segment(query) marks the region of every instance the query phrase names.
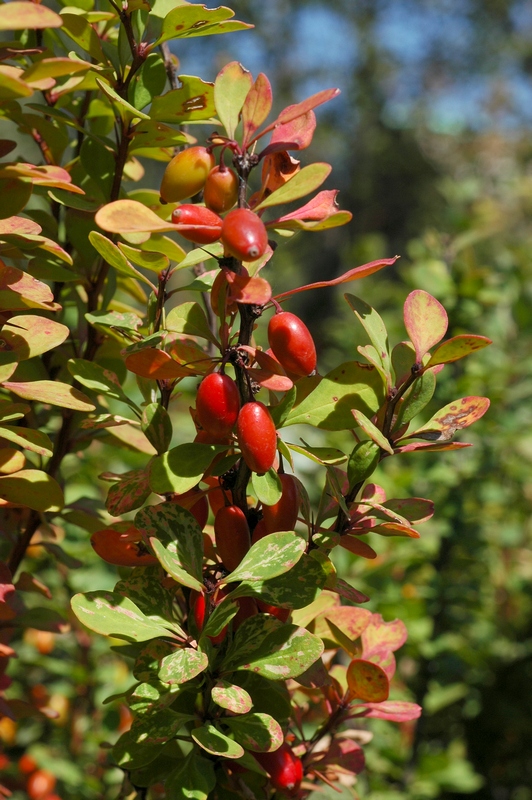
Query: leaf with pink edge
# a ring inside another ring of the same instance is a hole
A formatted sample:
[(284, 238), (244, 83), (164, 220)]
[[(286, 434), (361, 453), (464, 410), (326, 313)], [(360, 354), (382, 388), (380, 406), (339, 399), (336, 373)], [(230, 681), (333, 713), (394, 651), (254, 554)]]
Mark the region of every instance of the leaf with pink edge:
[(216, 109), (216, 113), (223, 125), (229, 138), (233, 138), (239, 121), (239, 117), (247, 97), (253, 86), (253, 79), (251, 73), (238, 62), (234, 61), (223, 67), (216, 77), (214, 88), (214, 98)]
[(4, 235), (18, 234), (21, 235), (27, 234), (32, 235), (36, 235), (40, 234), (42, 230), (41, 226), (32, 220), (16, 216), (11, 216), (11, 217), (0, 219), (0, 238)]
[[(261, 158), (282, 146), (285, 150), (302, 150), (309, 146), (312, 140), (316, 125), (316, 119), (314, 111), (310, 110), (291, 121), (278, 125), (273, 131), (270, 143), (261, 154)], [(288, 106), (286, 111), (290, 110), (293, 106)]]
[(244, 149), (255, 132), (266, 119), (272, 107), (272, 92), (271, 85), (267, 77), (264, 73), (259, 73), (253, 85), (249, 90), (245, 98), (242, 108), (243, 141), (242, 146)]
[(271, 298), (271, 286), (265, 279), (258, 276), (251, 277), (237, 274), (229, 270), (224, 270), (230, 287), (228, 299), (232, 302), (247, 304), (265, 305)]
[(26, 360), (46, 352), (62, 344), (70, 333), (67, 326), (44, 317), (33, 315), (17, 315), (4, 325), (0, 332), (0, 344), (2, 348), (0, 363), (9, 363)]
[(423, 438), (432, 442), (449, 441), (457, 431), (469, 426), (479, 420), (487, 411), (490, 405), (490, 399), (483, 397), (469, 396), (452, 402), (441, 409), (424, 425), (416, 431), (404, 437), (404, 439), (415, 438)]
[(320, 221), (338, 213), (339, 209), (335, 199), (339, 190), (325, 190), (320, 192), (306, 204), (298, 209), (283, 216), (275, 220), (266, 222), (266, 227), (284, 228), (284, 224), (292, 220), (297, 220)]
[(9, 266), (0, 261), (0, 310), (18, 310), (26, 308), (39, 308), (51, 310), (56, 310), (53, 294), (49, 286), (17, 268)]
[(388, 509), (403, 516), (411, 523), (421, 523), (430, 519), (434, 513), (434, 505), (433, 501), (422, 498), (412, 497), (403, 499), (391, 499), (384, 502), (383, 506)]
[(377, 557), (377, 553), (370, 545), (354, 536), (345, 535), (340, 538), (340, 546), (354, 554), (367, 559), (373, 559)]
[(67, 384), (57, 381), (53, 381), (41, 380), (43, 381), (19, 382), (5, 382), (4, 387), (18, 396), (28, 400), (33, 400), (39, 402), (80, 411), (91, 411), (95, 410), (95, 406), (86, 395), (77, 389)]
[(389, 680), (383, 669), (374, 663), (360, 658), (356, 658), (351, 661), (347, 669), (346, 675), (351, 697), (371, 702), (379, 703), (387, 700), (389, 693)]
[(324, 760), (318, 763), (326, 763), (337, 766), (354, 774), (360, 774), (365, 768), (365, 759), (364, 752), (361, 746), (350, 738), (342, 739), (335, 737), (332, 741), (326, 753)]
[(20, 0), (14, 0), (13, 2), (5, 3), (0, 7), (0, 30), (15, 30), (36, 29), (57, 28), (63, 26), (62, 18), (54, 11), (46, 6)]
[(421, 716), (422, 708), (417, 704), (405, 701), (388, 701), (380, 703), (368, 703), (352, 706), (354, 712), (358, 709), (365, 710), (361, 716), (368, 718), (382, 719), (394, 722), (405, 722), (417, 719)]
[(125, 473), (120, 476), (120, 481), (112, 485), (109, 489), (105, 504), (107, 510), (111, 515), (116, 517), (138, 508), (142, 505), (151, 493), (149, 485), (149, 471), (145, 468), (138, 468)]
[(432, 354), (426, 368), (427, 369), (436, 365), (454, 362), (493, 343), (489, 338), (483, 336), (473, 335), (459, 335), (440, 344)]
[(177, 230), (175, 224), (164, 221), (148, 207), (138, 201), (127, 199), (122, 199), (107, 204), (99, 209), (95, 216), (95, 221), (98, 226), (107, 232), (116, 233), (159, 232)]
[(211, 695), (212, 701), (219, 706), (236, 714), (245, 714), (249, 712), (253, 705), (252, 699), (248, 692), (239, 686), (220, 678), (212, 688)]
[(289, 106), (282, 111), (276, 119), (255, 137), (255, 139), (260, 138), (270, 131), (282, 124), (286, 124), (306, 114), (311, 110), (324, 103), (327, 102), (340, 94), (340, 89), (336, 88), (331, 88), (319, 92), (311, 96), (305, 100), (297, 104)]
[(443, 442), (434, 444), (430, 442), (415, 442), (395, 448), (394, 452), (397, 454), (419, 451), (430, 452), (436, 452), (456, 450), (472, 446), (470, 443), (454, 442)]
[(334, 279), (301, 286), (274, 296), (274, 298), (279, 302), (295, 294), (317, 288), (323, 288), (349, 282), (366, 277), (374, 273), (387, 266), (393, 265), (398, 260), (399, 256), (389, 259), (382, 259), (368, 263), (350, 270), (349, 271)]
[(407, 638), (407, 632), (404, 624), (400, 619), (385, 623), (380, 614), (373, 614), (372, 619), (362, 635), (363, 658), (380, 666), (391, 680), (395, 672), (396, 664), (393, 652), (403, 645)]
[(365, 609), (348, 606), (336, 606), (326, 610), (321, 616), (326, 620), (330, 620), (346, 636), (353, 641), (361, 635), (370, 622), (372, 614), (369, 610)]
[(284, 736), (281, 726), (270, 714), (259, 712), (255, 712), (247, 714), (224, 718), (224, 722), (232, 732), (236, 741), (246, 749), (255, 752), (270, 752), (279, 748), (283, 742)]
[(370, 598), (366, 595), (353, 587), (341, 578), (337, 578), (334, 584), (327, 584), (327, 588), (331, 591), (337, 594), (347, 600), (354, 603), (363, 603), (368, 602)]
[(443, 338), (447, 330), (448, 322), (447, 314), (444, 308), (438, 300), (423, 290), (415, 290), (407, 296), (404, 306), (404, 324), (411, 341), (415, 348), (417, 362), (421, 363), (424, 355)]
[(395, 522), (385, 522), (368, 529), (369, 532), (387, 537), (399, 537), (420, 538), (420, 534), (416, 530), (409, 526)]
[(253, 210), (256, 211), (273, 206), (288, 203), (301, 198), (315, 190), (323, 183), (330, 173), (332, 168), (329, 164), (322, 162), (318, 162), (305, 167), (295, 174), (288, 182), (281, 186), (262, 200)]

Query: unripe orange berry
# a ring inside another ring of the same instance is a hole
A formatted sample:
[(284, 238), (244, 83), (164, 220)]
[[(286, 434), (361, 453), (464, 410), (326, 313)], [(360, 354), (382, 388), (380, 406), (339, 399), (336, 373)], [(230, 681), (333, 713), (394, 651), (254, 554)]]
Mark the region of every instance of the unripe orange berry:
[(180, 152), (169, 162), (164, 173), (160, 188), (161, 198), (168, 203), (181, 201), (194, 195), (202, 189), (209, 173), (215, 164), (215, 157), (203, 146), (194, 146)]
[(210, 171), (205, 183), (203, 197), (206, 206), (213, 211), (219, 214), (227, 211), (235, 205), (238, 195), (238, 178), (235, 172), (229, 168), (224, 166), (216, 166)]

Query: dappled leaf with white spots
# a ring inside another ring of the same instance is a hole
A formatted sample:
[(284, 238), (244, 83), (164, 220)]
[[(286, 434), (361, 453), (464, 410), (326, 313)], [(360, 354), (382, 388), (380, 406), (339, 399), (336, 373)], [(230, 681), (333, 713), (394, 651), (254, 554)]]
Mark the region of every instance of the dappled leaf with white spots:
[(145, 641), (162, 636), (171, 637), (172, 633), (169, 629), (170, 625), (164, 627), (146, 617), (134, 603), (117, 592), (97, 591), (84, 594), (76, 594), (72, 599), (72, 609), (79, 620), (90, 629), (101, 634), (131, 641)]
[(281, 532), (267, 535), (253, 545), (239, 565), (237, 569), (224, 578), (224, 583), (246, 580), (254, 581), (270, 579), (289, 571), (299, 560), (303, 554), (306, 544), (302, 538), (291, 532)]
[(208, 665), (208, 657), (204, 652), (188, 648), (177, 650), (164, 658), (161, 663), (161, 667), (158, 674), (159, 679), (165, 683), (174, 684), (181, 684), (190, 680), (205, 670)]
[(244, 754), (244, 749), (239, 744), (228, 737), (211, 724), (208, 724), (199, 728), (195, 728), (191, 733), (193, 740), (203, 749), (212, 754), (234, 759), (239, 758)]
[(278, 749), (284, 741), (284, 735), (281, 726), (273, 717), (265, 713), (252, 713), (239, 716), (224, 718), (224, 722), (231, 730), (236, 740), (246, 749), (256, 752), (269, 752)]
[(236, 714), (245, 714), (251, 710), (253, 704), (249, 693), (239, 686), (232, 684), (224, 679), (219, 679), (211, 691), (211, 697), (214, 703), (221, 707), (231, 711)]

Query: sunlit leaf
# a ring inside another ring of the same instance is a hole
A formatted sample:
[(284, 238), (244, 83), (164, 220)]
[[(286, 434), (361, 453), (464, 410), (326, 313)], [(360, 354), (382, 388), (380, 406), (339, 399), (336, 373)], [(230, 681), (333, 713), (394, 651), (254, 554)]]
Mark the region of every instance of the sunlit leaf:
[(288, 532), (271, 533), (257, 541), (244, 556), (237, 569), (224, 578), (224, 583), (230, 583), (245, 580), (268, 580), (289, 571), (300, 559), (306, 547), (305, 541), (294, 533)]
[(422, 710), (421, 706), (414, 703), (403, 701), (387, 701), (380, 703), (366, 703), (352, 706), (355, 709), (361, 708), (364, 713), (360, 715), (369, 718), (382, 719), (394, 722), (406, 722), (417, 719), (421, 716)]
[(387, 700), (389, 693), (389, 681), (385, 672), (378, 666), (372, 662), (361, 659), (353, 659), (350, 663), (347, 670), (347, 681), (352, 696), (361, 700), (379, 703)]
[(0, 344), (2, 348), (0, 355), (0, 363), (9, 363), (14, 360), (22, 361), (44, 353), (60, 345), (69, 336), (70, 332), (67, 326), (44, 317), (33, 315), (18, 315), (13, 317), (2, 328), (0, 332)]
[(446, 312), (442, 305), (434, 297), (422, 290), (415, 290), (407, 296), (404, 306), (404, 319), (405, 327), (416, 352), (416, 359), (420, 364), (423, 357), (433, 345), (437, 344), (447, 332), (448, 320)]
[(359, 427), (367, 434), (369, 438), (373, 441), (382, 449), (392, 455), (394, 453), (393, 448), (381, 431), (359, 410), (353, 408), (352, 413), (354, 418)]
[(23, 79), (27, 81), (34, 81), (49, 77), (60, 77), (90, 70), (93, 66), (89, 63), (76, 59), (61, 57), (55, 57), (53, 58), (45, 58), (36, 62), (26, 69), (23, 74)]
[(332, 167), (327, 163), (317, 163), (308, 165), (295, 174), (288, 182), (281, 186), (262, 200), (253, 210), (256, 211), (273, 206), (288, 203), (301, 198), (318, 188), (330, 174)]
[(0, 30), (15, 30), (34, 29), (57, 28), (62, 26), (63, 22), (62, 18), (55, 12), (46, 6), (20, 0), (14, 0), (0, 6)]
[[(262, 153), (266, 153), (272, 150), (274, 146), (284, 145), (285, 149), (290, 150), (299, 150), (304, 149), (310, 145), (316, 126), (316, 119), (314, 111), (310, 110), (305, 113), (286, 123), (280, 124), (274, 128), (269, 146)], [(289, 113), (293, 106), (289, 106), (284, 110)]]
[(240, 712), (239, 716), (227, 717), (223, 720), (234, 735), (235, 739), (247, 749), (256, 752), (269, 752), (278, 749), (284, 741), (284, 735), (281, 726), (271, 715), (259, 712), (244, 714)]
[(469, 426), (482, 417), (487, 411), (490, 405), (490, 400), (484, 397), (468, 396), (452, 402), (441, 409), (424, 425), (416, 431), (411, 433), (404, 437), (405, 439), (414, 437), (426, 439), (432, 442), (447, 441), (451, 439), (457, 431)]
[(99, 209), (95, 217), (96, 224), (104, 230), (113, 233), (161, 232), (165, 231), (176, 230), (176, 226), (164, 221), (146, 206), (136, 200), (122, 199), (108, 204)]
[(171, 685), (184, 683), (190, 680), (205, 670), (208, 665), (208, 658), (205, 653), (189, 648), (179, 649), (164, 658), (161, 663), (161, 667), (158, 674), (160, 680)]
[(267, 118), (270, 112), (272, 105), (272, 92), (271, 85), (267, 77), (264, 73), (259, 73), (253, 85), (249, 90), (246, 96), (242, 109), (243, 141), (244, 148), (255, 132)]
[(59, 512), (64, 504), (63, 492), (56, 480), (41, 470), (33, 469), (25, 469), (12, 475), (0, 476), (0, 499), (7, 501), (13, 505), (27, 507), (40, 512)]
[(244, 750), (239, 744), (222, 733), (215, 725), (209, 723), (205, 725), (192, 730), (191, 735), (193, 739), (201, 748), (214, 755), (223, 756), (224, 758), (235, 759), (239, 758), (244, 755)]
[(177, 124), (212, 118), (216, 113), (214, 98), (214, 84), (203, 81), (197, 77), (181, 75), (177, 77), (181, 84), (181, 87), (154, 98), (150, 110), (150, 116), (152, 120), (173, 124)]
[(265, 505), (271, 506), (275, 504), (280, 500), (282, 493), (282, 484), (277, 472), (273, 467), (261, 476), (256, 473), (252, 473), (251, 481), (254, 493), (259, 501)]
[(12, 266), (8, 266), (0, 261), (0, 310), (15, 310), (27, 308), (45, 308), (51, 310), (55, 308), (53, 294), (49, 286), (33, 277), (29, 274)]
[(27, 400), (31, 400), (80, 411), (91, 411), (95, 409), (94, 405), (85, 394), (70, 385), (55, 381), (41, 380), (43, 381), (21, 382), (5, 382), (4, 387), (18, 396)]
[(236, 714), (245, 714), (251, 710), (253, 704), (250, 696), (248, 692), (237, 685), (231, 683), (220, 678), (212, 688), (211, 693), (211, 697), (214, 703), (221, 707), (231, 711)]
[(432, 353), (430, 360), (426, 366), (428, 368), (440, 364), (450, 363), (458, 360), (466, 356), (491, 344), (492, 342), (488, 337), (472, 335), (459, 335), (448, 340), (439, 345)]
[(72, 608), (76, 616), (85, 626), (98, 633), (137, 642), (146, 641), (160, 637), (171, 637), (171, 630), (151, 620), (129, 599), (116, 592), (95, 591), (84, 594), (76, 594), (72, 599)]
[(227, 446), (200, 444), (202, 443), (186, 443), (177, 446), (152, 460), (150, 483), (152, 490), (160, 494), (176, 493), (181, 494), (192, 488), (197, 484), (216, 455), (227, 450)]
[(251, 73), (238, 62), (234, 61), (223, 67), (217, 76), (214, 86), (214, 99), (216, 107), (216, 113), (230, 138), (234, 137), (240, 114), (247, 96), (253, 85), (253, 79)]
[(229, 302), (234, 302), (248, 304), (265, 305), (271, 299), (272, 293), (271, 286), (265, 279), (258, 276), (251, 277), (237, 274), (228, 270), (224, 270), (230, 287), (228, 297)]
[(255, 137), (256, 140), (261, 137), (271, 130), (277, 127), (281, 124), (286, 124), (304, 115), (312, 109), (330, 100), (339, 95), (340, 90), (336, 88), (323, 90), (297, 104), (289, 106), (283, 110), (276, 119)]
[(202, 337), (217, 345), (217, 341), (211, 330), (204, 310), (198, 303), (192, 302), (187, 302), (174, 307), (167, 315), (166, 320), (166, 329), (173, 332)]
[(205, 36), (252, 28), (252, 25), (238, 21), (227, 23), (234, 15), (234, 11), (224, 6), (213, 8), (208, 8), (204, 5), (180, 4), (166, 15), (163, 21), (161, 36), (156, 41), (155, 46), (172, 39)]

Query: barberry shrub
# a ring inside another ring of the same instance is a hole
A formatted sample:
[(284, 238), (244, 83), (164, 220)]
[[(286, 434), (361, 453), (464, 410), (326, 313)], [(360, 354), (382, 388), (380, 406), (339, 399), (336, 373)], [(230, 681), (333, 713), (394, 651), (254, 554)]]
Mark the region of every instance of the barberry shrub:
[[(82, 1), (57, 12), (42, 4), (15, 0), (0, 7), (0, 27), (13, 37), (3, 44), (0, 71), (0, 113), (38, 155), (32, 163), (8, 159), (18, 141), (0, 139), (2, 203), (0, 224), (1, 396), (0, 498), (3, 528), (1, 669), (5, 672), (23, 626), (59, 632), (65, 621), (56, 611), (26, 612), (25, 592), (49, 592), (36, 575), (18, 571), (34, 538), (65, 562), (63, 551), (43, 534), (50, 522), (59, 529), (73, 514), (65, 456), (85, 453), (111, 432), (114, 444), (137, 450), (141, 465), (122, 474), (107, 472), (106, 514), (76, 515), (99, 558), (119, 567), (121, 576), (113, 591), (96, 590), (74, 595), (71, 608), (82, 626), (123, 643), (119, 650), (131, 665), (132, 686), (120, 699), (132, 711), (132, 723), (107, 752), (108, 765), (122, 768), (125, 782), (144, 797), (192, 798), (304, 797), (321, 783), (348, 782), (365, 767), (358, 719), (416, 720), (420, 707), (389, 696), (397, 649), (406, 641), (406, 626), (363, 608), (368, 598), (339, 575), (330, 556), (335, 547), (372, 560), (376, 536), (419, 538), (416, 526), (434, 514), (430, 499), (389, 499), (371, 478), (380, 461), (412, 452), (455, 450), (468, 446), (453, 437), (484, 414), (490, 402), (481, 396), (457, 399), (420, 424), (415, 422), (434, 396), (438, 372), (490, 342), (484, 336), (465, 334), (446, 339), (447, 315), (441, 304), (426, 291), (414, 290), (404, 302), (405, 341), (391, 345), (380, 314), (355, 294), (344, 295), (366, 344), (357, 347), (359, 356), (321, 375), (319, 356), (307, 325), (289, 310), (293, 294), (348, 283), (394, 266), (395, 257), (355, 267), (340, 276), (275, 294), (275, 249), (285, 241), (349, 223), (351, 214), (338, 208), (334, 189), (318, 191), (332, 170), (328, 163), (301, 164), (293, 155), (310, 145), (316, 125), (315, 108), (336, 98), (337, 89), (326, 89), (273, 115), (270, 82), (233, 61), (211, 83), (177, 73), (168, 41), (248, 29), (229, 8), (144, 0), (104, 6)], [(293, 425), (345, 433), (343, 449), (290, 440)], [(310, 460), (322, 474), (322, 495), (314, 504), (294, 470), (294, 457)], [(159, 186), (129, 190), (125, 183), (142, 179), (145, 159), (169, 162)], [(28, 714), (28, 701), (10, 697), (9, 678), (3, 676), (0, 713), (14, 719)], [(189, 424), (174, 425), (189, 407)]]

